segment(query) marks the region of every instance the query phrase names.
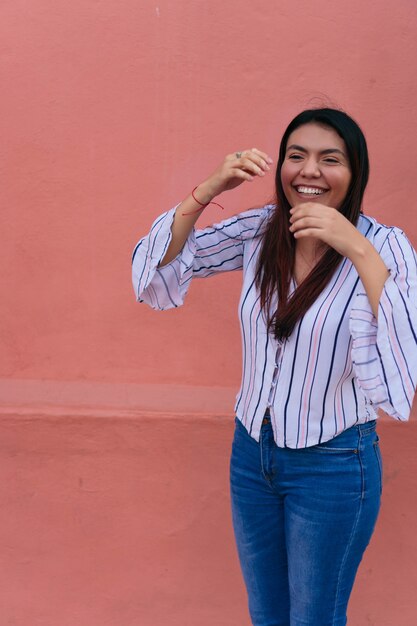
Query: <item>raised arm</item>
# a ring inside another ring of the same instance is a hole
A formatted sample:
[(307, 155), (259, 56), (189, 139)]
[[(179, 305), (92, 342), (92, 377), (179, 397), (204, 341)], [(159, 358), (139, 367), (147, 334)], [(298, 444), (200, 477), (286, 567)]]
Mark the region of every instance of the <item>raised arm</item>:
[(210, 176), (195, 189), (194, 193), (186, 197), (176, 210), (174, 219), (171, 226), (172, 237), (164, 257), (159, 265), (161, 267), (171, 262), (181, 251), (195, 224), (205, 207), (200, 204), (206, 205), (213, 201), (215, 197), (223, 192), (234, 188), (246, 181), (252, 182), (255, 176), (263, 176), (270, 169), (269, 164), (272, 160), (268, 155), (255, 148), (239, 153), (229, 154)]

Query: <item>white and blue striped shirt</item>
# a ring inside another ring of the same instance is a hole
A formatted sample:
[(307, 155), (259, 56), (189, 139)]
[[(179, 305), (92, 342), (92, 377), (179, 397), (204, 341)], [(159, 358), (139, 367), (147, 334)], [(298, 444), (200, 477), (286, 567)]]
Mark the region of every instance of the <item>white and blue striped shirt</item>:
[(160, 216), (154, 222), (148, 235), (142, 238), (135, 248), (132, 261), (133, 284), (137, 300), (146, 303), (158, 311), (182, 305), (192, 278), (212, 276), (218, 272), (243, 270), (243, 284), (238, 309), (241, 330), (243, 363), (241, 386), (236, 398), (235, 413), (252, 437), (258, 442), (265, 410), (269, 407), (276, 444), (281, 447), (301, 448), (325, 442), (353, 425), (376, 419), (378, 407), (399, 421), (408, 421), (417, 382), (417, 256), (407, 237), (399, 228), (384, 226), (371, 217), (360, 215), (357, 227), (378, 251), (390, 273), (381, 294), (377, 321), (373, 313), (367, 296), (352, 261), (344, 257), (329, 283), (286, 340), (279, 342), (266, 329), (265, 316), (260, 306), (260, 294), (255, 285), (255, 269), (263, 232), (274, 205), (267, 205), (261, 208), (248, 210), (202, 230), (192, 230), (180, 254), (167, 265), (158, 268), (171, 240), (171, 226), (177, 206)]

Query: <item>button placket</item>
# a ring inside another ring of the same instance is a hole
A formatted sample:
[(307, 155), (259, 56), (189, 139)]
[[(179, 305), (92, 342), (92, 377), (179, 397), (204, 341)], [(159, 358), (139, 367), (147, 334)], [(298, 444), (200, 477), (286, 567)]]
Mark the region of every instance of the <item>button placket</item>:
[(281, 367), (282, 349), (282, 342), (278, 340), (278, 344), (275, 356), (275, 364), (272, 382), (271, 383), (269, 398), (269, 405), (271, 405), (274, 396)]

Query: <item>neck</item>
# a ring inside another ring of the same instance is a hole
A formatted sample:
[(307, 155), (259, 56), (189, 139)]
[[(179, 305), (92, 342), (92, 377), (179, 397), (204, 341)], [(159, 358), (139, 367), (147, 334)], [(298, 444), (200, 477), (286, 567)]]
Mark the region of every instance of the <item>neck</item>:
[(307, 238), (303, 239), (296, 240), (296, 250), (305, 260), (313, 263), (317, 261), (324, 252), (327, 247), (324, 243), (319, 240), (312, 238)]

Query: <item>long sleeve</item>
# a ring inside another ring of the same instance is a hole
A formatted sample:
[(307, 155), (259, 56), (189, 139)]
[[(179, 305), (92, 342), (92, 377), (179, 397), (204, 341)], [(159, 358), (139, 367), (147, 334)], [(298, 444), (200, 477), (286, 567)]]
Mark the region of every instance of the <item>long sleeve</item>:
[(165, 310), (182, 305), (193, 277), (208, 277), (219, 272), (239, 270), (243, 268), (244, 240), (256, 235), (267, 213), (267, 207), (249, 210), (200, 230), (193, 228), (180, 253), (169, 263), (161, 267), (157, 267), (164, 257), (172, 236), (171, 227), (178, 205), (157, 218), (152, 225), (149, 233), (139, 241), (134, 250), (132, 260), (132, 281), (137, 301), (146, 303), (155, 310)]
[(417, 259), (415, 251), (404, 233), (399, 228), (391, 228), (379, 252), (390, 273), (383, 288), (378, 309), (378, 320), (374, 316), (367, 296), (362, 285), (354, 299), (350, 317), (350, 331), (352, 338), (352, 361), (358, 384), (370, 404), (381, 409), (396, 419), (405, 421), (409, 419), (417, 382)]

